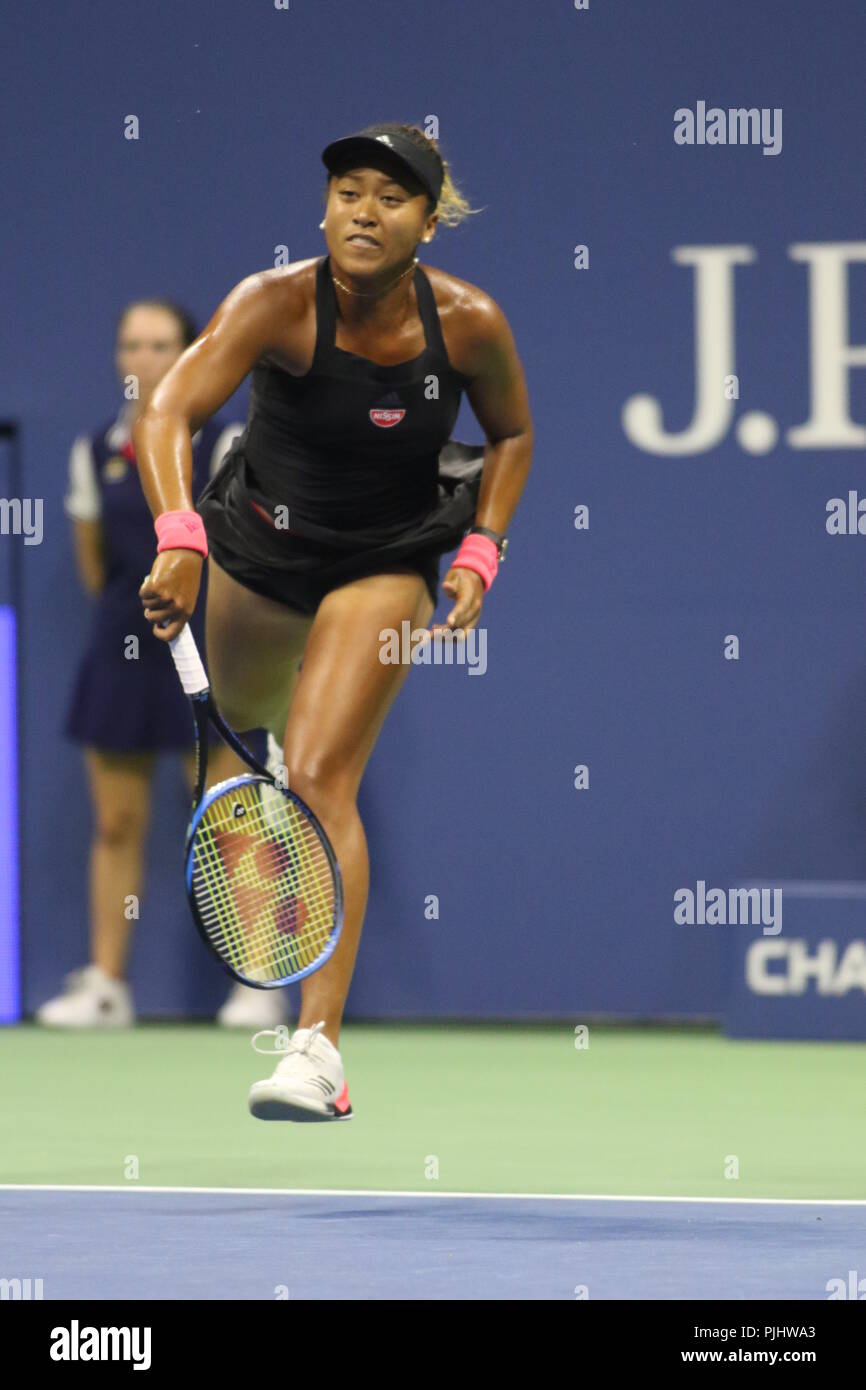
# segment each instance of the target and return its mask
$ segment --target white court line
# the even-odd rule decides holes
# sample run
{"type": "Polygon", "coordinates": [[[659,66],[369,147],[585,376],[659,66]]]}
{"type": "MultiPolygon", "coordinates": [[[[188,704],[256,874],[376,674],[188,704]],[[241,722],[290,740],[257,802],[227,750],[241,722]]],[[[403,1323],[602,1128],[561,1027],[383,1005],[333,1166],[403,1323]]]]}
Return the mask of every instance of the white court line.
{"type": "Polygon", "coordinates": [[[866,1199],[782,1198],[671,1196],[646,1195],[484,1192],[378,1190],[362,1189],[288,1189],[225,1187],[145,1186],[131,1182],[125,1185],[0,1184],[0,1192],[140,1192],[163,1194],[221,1195],[362,1197],[367,1198],[429,1198],[483,1200],[591,1201],[612,1202],[686,1203],[789,1205],[866,1206],[866,1199]]]}

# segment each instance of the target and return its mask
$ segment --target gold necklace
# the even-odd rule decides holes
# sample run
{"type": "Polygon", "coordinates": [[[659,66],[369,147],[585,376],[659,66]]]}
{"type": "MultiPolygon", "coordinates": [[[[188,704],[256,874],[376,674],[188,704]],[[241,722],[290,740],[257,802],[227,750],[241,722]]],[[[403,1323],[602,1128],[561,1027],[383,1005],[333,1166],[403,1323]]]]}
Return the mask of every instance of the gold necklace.
{"type": "Polygon", "coordinates": [[[415,256],[410,264],[385,291],[378,291],[372,294],[368,293],[355,291],[344,285],[336,276],[331,267],[331,274],[334,281],[341,289],[350,294],[362,297],[377,297],[387,292],[418,264],[418,258],[415,256]]]}

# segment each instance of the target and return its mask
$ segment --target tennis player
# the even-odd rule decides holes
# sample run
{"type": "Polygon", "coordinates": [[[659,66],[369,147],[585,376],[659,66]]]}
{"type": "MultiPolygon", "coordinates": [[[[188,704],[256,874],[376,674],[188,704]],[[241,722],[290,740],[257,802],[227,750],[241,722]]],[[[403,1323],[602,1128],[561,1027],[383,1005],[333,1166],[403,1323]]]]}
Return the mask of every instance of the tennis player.
{"type": "Polygon", "coordinates": [[[250,275],[231,290],[204,331],[168,373],[133,429],[140,472],[158,538],[157,558],[139,593],[159,641],[174,639],[195,611],[205,556],[210,556],[205,641],[213,693],[228,723],[241,731],[258,725],[271,730],[291,786],[319,817],[340,863],[345,895],[345,919],[337,948],[323,967],[303,980],[299,1024],[271,1078],[253,1084],[248,1102],[255,1117],[302,1121],[350,1118],[352,1111],[338,1043],[368,895],[368,852],[356,799],[365,766],[409,667],[381,661],[384,628],[401,632],[401,623],[458,638],[476,626],[506,543],[505,534],[529,472],[533,437],[526,384],[509,325],[496,303],[480,289],[447,273],[418,265],[416,251],[432,241],[438,222],[453,226],[471,212],[435,142],[412,125],[383,123],[326,147],[326,255],[250,275]],[[252,371],[252,392],[246,429],[193,510],[190,438],[252,371]],[[449,439],[464,390],[487,439],[486,446],[466,446],[449,439]],[[452,602],[445,624],[427,627],[437,603],[440,555],[460,545],[442,584],[452,602]]]}
{"type": "MultiPolygon", "coordinates": [[[[114,364],[120,383],[137,382],[138,397],[125,403],[114,419],[74,441],[69,460],[69,483],[63,506],[73,523],[76,558],[82,585],[95,598],[86,648],[81,656],[66,712],[64,734],[82,747],[93,812],[94,828],[89,857],[90,962],[68,975],[63,991],[36,1010],[36,1022],[55,1027],[126,1027],[136,1020],[127,966],[135,918],[127,915],[128,895],[142,896],[144,884],[144,851],[156,757],[180,753],[187,783],[192,787],[195,773],[192,720],[167,652],[154,642],[137,593],[153,552],[153,522],[138,479],[130,427],[164,375],[198,333],[185,309],[165,299],[129,302],[119,316],[114,342],[114,364]]],[[[285,998],[236,985],[217,1015],[225,1025],[261,1027],[284,1018],[285,998]]],[[[193,490],[197,495],[216,470],[243,425],[210,421],[191,439],[193,490]]],[[[211,769],[214,782],[245,769],[218,740],[211,769]]],[[[196,614],[192,630],[204,626],[196,614]]]]}

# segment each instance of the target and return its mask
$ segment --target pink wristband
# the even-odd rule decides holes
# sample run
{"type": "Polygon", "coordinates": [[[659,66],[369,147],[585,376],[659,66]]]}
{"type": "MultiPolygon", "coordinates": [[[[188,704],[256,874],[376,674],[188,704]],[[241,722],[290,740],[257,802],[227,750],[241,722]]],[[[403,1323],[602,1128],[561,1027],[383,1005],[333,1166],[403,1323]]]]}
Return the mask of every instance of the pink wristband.
{"type": "Polygon", "coordinates": [[[162,513],[155,519],[154,526],[158,539],[157,553],[170,549],[179,548],[197,550],[206,558],[208,551],[207,540],[204,524],[198,513],[192,510],[175,510],[162,513]]]}
{"type": "Polygon", "coordinates": [[[498,551],[496,543],[487,536],[476,533],[467,535],[463,540],[455,558],[452,563],[452,567],[463,567],[471,569],[480,575],[485,591],[489,589],[498,571],[498,551]]]}

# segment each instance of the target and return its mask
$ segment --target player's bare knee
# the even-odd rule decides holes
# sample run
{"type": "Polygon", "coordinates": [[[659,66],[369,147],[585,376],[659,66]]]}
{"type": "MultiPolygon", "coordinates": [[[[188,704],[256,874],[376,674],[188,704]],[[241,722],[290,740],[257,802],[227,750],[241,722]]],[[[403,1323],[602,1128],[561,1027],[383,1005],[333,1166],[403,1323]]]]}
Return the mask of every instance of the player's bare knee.
{"type": "Polygon", "coordinates": [[[357,791],[356,780],[351,770],[328,759],[314,756],[294,756],[289,751],[284,753],[288,774],[289,787],[314,810],[327,805],[332,815],[338,813],[340,807],[352,807],[357,791]]]}

